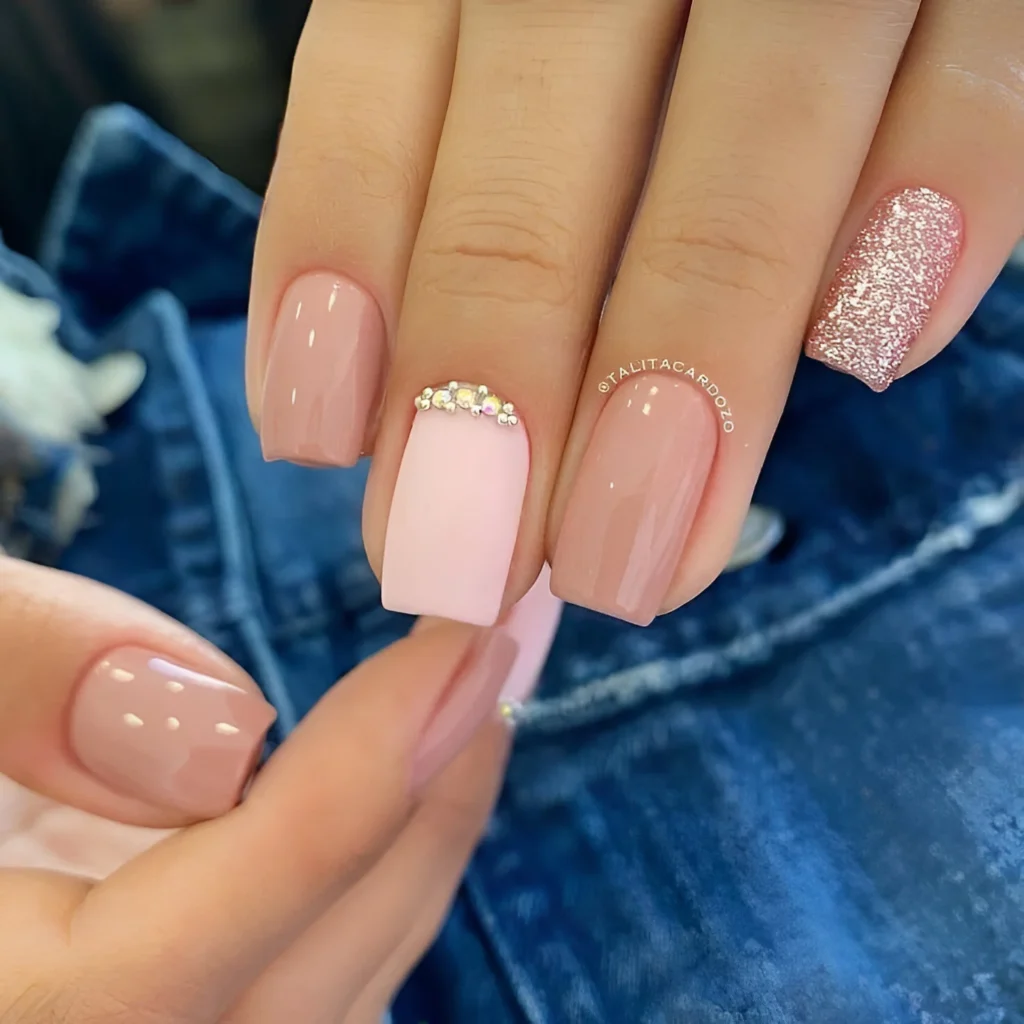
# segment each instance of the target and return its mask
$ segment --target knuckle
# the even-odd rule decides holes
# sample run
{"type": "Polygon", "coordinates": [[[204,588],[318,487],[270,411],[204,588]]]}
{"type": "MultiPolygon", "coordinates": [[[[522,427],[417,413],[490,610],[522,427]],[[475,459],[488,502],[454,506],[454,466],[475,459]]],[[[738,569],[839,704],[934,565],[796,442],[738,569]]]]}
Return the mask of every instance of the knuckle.
{"type": "Polygon", "coordinates": [[[572,305],[579,284],[573,234],[551,211],[551,203],[537,194],[541,189],[531,189],[525,182],[510,187],[507,182],[492,189],[481,189],[454,197],[439,214],[421,253],[421,283],[430,290],[461,299],[483,299],[505,304],[540,304],[551,309],[572,305]]]}
{"type": "Polygon", "coordinates": [[[395,208],[404,209],[420,190],[420,176],[414,156],[401,142],[399,134],[350,125],[329,140],[307,135],[297,137],[287,152],[287,166],[281,160],[274,172],[288,175],[300,195],[309,193],[309,181],[330,183],[329,195],[394,204],[395,208]]]}
{"type": "Polygon", "coordinates": [[[661,210],[641,247],[640,264],[645,273],[664,279],[676,287],[725,293],[726,297],[740,295],[749,300],[771,303],[779,300],[792,277],[795,262],[778,214],[773,207],[751,197],[732,194],[715,194],[696,197],[677,196],[661,210]]]}
{"type": "Polygon", "coordinates": [[[1005,112],[1018,127],[1024,117],[1024,77],[1011,61],[990,63],[983,74],[960,64],[947,62],[937,69],[955,100],[977,105],[982,108],[982,115],[990,121],[1000,112],[1005,112]]]}

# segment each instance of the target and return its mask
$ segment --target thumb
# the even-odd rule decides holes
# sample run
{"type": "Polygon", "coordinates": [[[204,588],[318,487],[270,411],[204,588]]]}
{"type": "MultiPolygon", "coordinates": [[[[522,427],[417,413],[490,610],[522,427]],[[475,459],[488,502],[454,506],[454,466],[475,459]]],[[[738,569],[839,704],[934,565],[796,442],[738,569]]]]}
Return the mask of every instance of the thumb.
{"type": "Polygon", "coordinates": [[[150,827],[173,827],[224,813],[236,803],[262,752],[265,735],[276,715],[253,681],[241,668],[187,628],[130,597],[89,580],[0,555],[0,772],[43,795],[100,816],[150,827]]]}

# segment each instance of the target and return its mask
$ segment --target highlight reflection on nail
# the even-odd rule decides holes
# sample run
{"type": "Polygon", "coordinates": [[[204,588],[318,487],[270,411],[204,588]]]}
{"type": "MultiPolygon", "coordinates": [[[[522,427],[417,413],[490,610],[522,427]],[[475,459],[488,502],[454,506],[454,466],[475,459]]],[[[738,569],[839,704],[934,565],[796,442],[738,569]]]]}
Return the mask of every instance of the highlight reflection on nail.
{"type": "Polygon", "coordinates": [[[963,218],[959,207],[950,199],[928,188],[911,188],[895,192],[881,200],[842,259],[806,343],[806,354],[840,371],[856,376],[875,391],[883,391],[895,378],[908,351],[925,326],[959,256],[963,242],[963,218]]]}
{"type": "Polygon", "coordinates": [[[242,680],[215,678],[165,660],[159,653],[136,647],[123,647],[110,652],[88,669],[76,693],[70,721],[70,743],[83,766],[112,789],[162,807],[173,808],[195,817],[213,817],[229,810],[236,802],[262,751],[265,734],[276,717],[274,710],[260,695],[245,688],[242,680]]]}

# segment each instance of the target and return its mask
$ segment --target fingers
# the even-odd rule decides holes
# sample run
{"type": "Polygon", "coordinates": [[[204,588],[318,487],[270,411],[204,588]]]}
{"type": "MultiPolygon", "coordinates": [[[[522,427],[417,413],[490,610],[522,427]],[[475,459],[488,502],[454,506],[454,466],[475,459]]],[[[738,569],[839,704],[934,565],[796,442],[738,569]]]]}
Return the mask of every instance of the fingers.
{"type": "Polygon", "coordinates": [[[823,264],[866,153],[916,10],[915,3],[771,3],[732,0],[693,4],[657,161],[605,313],[582,389],[552,509],[553,589],[562,598],[641,624],[691,598],[720,572],[738,535],[756,478],[783,405],[823,264]]]}
{"type": "Polygon", "coordinates": [[[381,574],[384,605],[391,609],[489,625],[534,582],[543,556],[543,524],[580,373],[617,249],[642,177],[664,77],[679,29],[683,5],[665,0],[593,4],[582,2],[499,3],[470,0],[463,4],[458,57],[448,112],[408,278],[393,368],[364,511],[364,536],[371,561],[381,574]]]}
{"type": "Polygon", "coordinates": [[[384,4],[365,0],[319,0],[313,6],[295,61],[289,105],[274,173],[260,227],[253,280],[246,372],[248,397],[266,457],[320,465],[350,465],[369,448],[407,269],[446,105],[457,30],[458,3],[453,0],[405,0],[384,4]]]}
{"type": "Polygon", "coordinates": [[[925,4],[897,76],[867,163],[834,245],[824,281],[826,290],[807,338],[806,353],[881,390],[934,355],[960,330],[1024,231],[1024,197],[1020,185],[1024,153],[1024,87],[1016,61],[1024,31],[1024,11],[1019,4],[940,0],[925,4]]]}
{"type": "Polygon", "coordinates": [[[453,759],[485,721],[494,717],[498,695],[516,656],[517,644],[500,630],[481,634],[466,627],[443,625],[414,634],[356,669],[322,701],[259,775],[244,804],[225,817],[181,833],[130,864],[98,887],[80,908],[71,927],[76,944],[88,953],[83,968],[92,984],[132,1007],[159,1007],[170,1019],[215,1020],[236,1002],[249,983],[373,865],[405,825],[415,805],[416,794],[453,759]]]}
{"type": "Polygon", "coordinates": [[[402,977],[423,954],[440,924],[488,817],[499,787],[511,736],[504,724],[493,722],[486,726],[457,760],[430,785],[408,824],[365,878],[341,898],[274,962],[229,1014],[223,1024],[277,1024],[295,1014],[306,1024],[331,1024],[340,1020],[357,1000],[375,998],[391,979],[381,976],[383,965],[402,965],[402,977]],[[368,987],[374,988],[373,996],[363,997],[368,987]]]}
{"type": "Polygon", "coordinates": [[[0,679],[0,771],[35,791],[94,814],[140,825],[168,827],[223,813],[235,804],[258,758],[275,713],[252,681],[238,666],[186,628],[133,599],[88,580],[0,556],[0,642],[4,670],[0,679]]]}
{"type": "MultiPolygon", "coordinates": [[[[424,953],[441,925],[469,857],[480,836],[495,798],[511,735],[505,723],[486,725],[459,757],[426,788],[411,820],[377,864],[269,967],[236,1007],[225,1024],[275,1024],[284,1017],[284,1008],[301,1008],[302,1019],[313,1024],[347,1019],[346,1012],[363,1019],[371,1007],[384,1007],[393,991],[424,953]]],[[[529,593],[512,608],[500,627],[516,640],[519,651],[501,690],[502,712],[514,722],[517,706],[530,698],[548,655],[560,617],[561,604],[550,595],[546,570],[529,593]]],[[[416,630],[446,628],[440,620],[420,619],[416,630]]]]}

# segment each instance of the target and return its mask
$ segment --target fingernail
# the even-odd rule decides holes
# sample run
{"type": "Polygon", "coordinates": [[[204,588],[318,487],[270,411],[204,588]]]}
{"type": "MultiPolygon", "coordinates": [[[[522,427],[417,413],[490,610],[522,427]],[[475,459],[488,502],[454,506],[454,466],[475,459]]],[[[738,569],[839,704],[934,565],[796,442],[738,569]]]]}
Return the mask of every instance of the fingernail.
{"type": "Polygon", "coordinates": [[[751,505],[746,516],[739,538],[724,571],[735,571],[756,563],[764,558],[779,544],[785,533],[785,520],[776,510],[757,505],[751,505]]]}
{"type": "Polygon", "coordinates": [[[683,381],[650,373],[629,378],[614,391],[600,415],[574,484],[555,550],[552,571],[552,591],[565,600],[641,625],[650,624],[665,600],[704,489],[717,446],[717,423],[714,410],[702,391],[683,381]]]}
{"type": "Polygon", "coordinates": [[[271,342],[260,417],[262,452],[267,460],[281,459],[303,464],[327,466],[353,465],[361,455],[368,424],[378,399],[386,356],[385,326],[378,305],[366,291],[348,279],[320,271],[300,277],[289,287],[281,306],[271,342]]]}
{"type": "Polygon", "coordinates": [[[963,244],[963,220],[960,208],[950,199],[925,187],[901,190],[882,199],[842,259],[806,343],[806,354],[838,370],[855,376],[876,391],[882,391],[894,381],[908,351],[926,325],[933,308],[956,263],[963,244]]]}
{"type": "Polygon", "coordinates": [[[533,695],[556,634],[564,603],[550,592],[550,568],[545,564],[531,590],[512,607],[499,627],[518,643],[518,653],[499,696],[499,712],[510,725],[515,725],[524,706],[533,695]]]}
{"type": "MultiPolygon", "coordinates": [[[[483,626],[493,625],[499,615],[517,536],[529,470],[529,441],[516,413],[472,413],[473,406],[455,405],[455,393],[466,389],[461,399],[467,403],[483,390],[469,385],[425,391],[446,401],[420,396],[418,408],[402,459],[388,519],[382,569],[382,604],[389,610],[420,615],[431,615],[483,626]]],[[[485,409],[512,408],[495,398],[485,409]]]]}
{"type": "Polygon", "coordinates": [[[435,776],[458,755],[480,727],[493,716],[500,692],[516,659],[519,646],[512,636],[501,630],[488,630],[477,642],[435,711],[422,736],[415,758],[413,772],[413,788],[419,789],[435,776]]]}
{"type": "Polygon", "coordinates": [[[202,819],[224,814],[237,803],[263,749],[264,738],[277,714],[263,698],[227,680],[208,676],[165,660],[159,653],[136,647],[123,647],[108,653],[88,670],[78,688],[71,713],[70,738],[72,749],[83,766],[102,782],[121,793],[202,819]]]}

